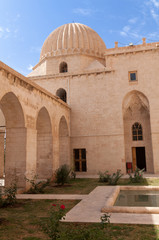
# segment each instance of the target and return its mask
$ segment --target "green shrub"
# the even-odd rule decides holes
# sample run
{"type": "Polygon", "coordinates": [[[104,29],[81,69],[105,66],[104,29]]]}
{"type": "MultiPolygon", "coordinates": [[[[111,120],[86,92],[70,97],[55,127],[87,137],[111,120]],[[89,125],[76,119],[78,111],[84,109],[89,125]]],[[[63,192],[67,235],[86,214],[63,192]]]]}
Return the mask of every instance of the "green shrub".
{"type": "Polygon", "coordinates": [[[70,177],[69,176],[71,170],[70,169],[68,166],[69,165],[64,164],[66,165],[63,165],[56,170],[55,175],[55,180],[56,178],[55,182],[59,185],[64,185],[64,184],[69,182],[70,177]]]}
{"type": "Polygon", "coordinates": [[[4,201],[4,195],[2,191],[2,188],[0,188],[0,208],[3,207],[4,201]]]}
{"type": "Polygon", "coordinates": [[[108,183],[111,185],[116,185],[118,181],[123,175],[121,172],[121,170],[117,170],[117,172],[112,174],[112,176],[111,174],[109,178],[108,179],[108,183]]]}
{"type": "Polygon", "coordinates": [[[37,182],[38,175],[34,175],[32,178],[32,179],[25,178],[26,181],[30,183],[31,187],[30,188],[27,192],[27,193],[32,194],[44,193],[44,188],[49,185],[51,180],[49,179],[48,178],[46,182],[39,181],[41,182],[37,182]]]}
{"type": "Polygon", "coordinates": [[[99,172],[99,182],[108,182],[109,177],[110,179],[110,173],[109,175],[108,171],[103,172],[105,173],[99,172]]]}
{"type": "Polygon", "coordinates": [[[16,202],[16,197],[17,187],[16,182],[14,182],[8,187],[4,187],[2,191],[2,188],[0,188],[0,208],[9,206],[13,206],[16,202]]]}
{"type": "Polygon", "coordinates": [[[5,197],[5,204],[8,205],[14,205],[16,202],[16,197],[17,187],[16,182],[13,182],[7,189],[6,187],[4,191],[5,197]]]}
{"type": "Polygon", "coordinates": [[[134,177],[133,175],[129,173],[129,178],[130,182],[134,183],[138,183],[142,181],[143,181],[143,174],[145,169],[140,170],[139,168],[136,168],[134,173],[134,177]]]}

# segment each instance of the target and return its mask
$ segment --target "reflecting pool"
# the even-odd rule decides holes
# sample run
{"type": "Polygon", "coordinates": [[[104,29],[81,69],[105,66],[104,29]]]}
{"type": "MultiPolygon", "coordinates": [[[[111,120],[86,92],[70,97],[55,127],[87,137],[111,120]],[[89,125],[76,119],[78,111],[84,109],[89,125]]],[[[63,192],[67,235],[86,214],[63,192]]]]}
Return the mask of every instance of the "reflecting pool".
{"type": "Polygon", "coordinates": [[[119,193],[119,194],[114,205],[115,206],[128,206],[145,207],[159,207],[159,191],[151,190],[121,190],[119,193]]]}

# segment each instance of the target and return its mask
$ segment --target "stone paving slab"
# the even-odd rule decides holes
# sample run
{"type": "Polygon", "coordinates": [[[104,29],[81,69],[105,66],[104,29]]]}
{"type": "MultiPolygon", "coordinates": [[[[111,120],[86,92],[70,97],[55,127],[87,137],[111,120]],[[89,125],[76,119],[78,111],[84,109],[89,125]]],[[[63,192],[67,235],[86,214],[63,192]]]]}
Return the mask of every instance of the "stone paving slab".
{"type": "MultiPolygon", "coordinates": [[[[17,199],[56,199],[78,200],[82,200],[66,214],[66,217],[64,221],[69,222],[95,222],[100,222],[100,218],[102,214],[101,209],[114,191],[115,186],[98,186],[89,194],[87,195],[67,194],[17,194],[17,199]]],[[[121,213],[111,213],[110,223],[131,224],[148,224],[159,225],[159,214],[141,214],[121,213]]]]}
{"type": "Polygon", "coordinates": [[[101,213],[101,209],[105,204],[106,201],[110,196],[114,190],[114,187],[110,186],[106,187],[100,186],[98,187],[97,187],[85,198],[80,202],[66,214],[66,216],[65,221],[72,222],[99,222],[100,220],[101,213]]]}
{"type": "MultiPolygon", "coordinates": [[[[105,186],[107,187],[100,186],[96,188],[95,188],[90,194],[79,203],[66,214],[66,216],[65,221],[70,222],[100,222],[100,218],[102,214],[101,209],[105,204],[108,199],[114,190],[115,187],[111,186],[105,186]]],[[[111,213],[110,223],[111,221],[111,223],[136,224],[150,224],[159,225],[159,214],[139,214],[119,213],[111,213]]]]}
{"type": "Polygon", "coordinates": [[[50,199],[59,200],[63,199],[70,200],[81,200],[87,197],[87,195],[73,194],[17,194],[16,197],[18,199],[50,199]]]}

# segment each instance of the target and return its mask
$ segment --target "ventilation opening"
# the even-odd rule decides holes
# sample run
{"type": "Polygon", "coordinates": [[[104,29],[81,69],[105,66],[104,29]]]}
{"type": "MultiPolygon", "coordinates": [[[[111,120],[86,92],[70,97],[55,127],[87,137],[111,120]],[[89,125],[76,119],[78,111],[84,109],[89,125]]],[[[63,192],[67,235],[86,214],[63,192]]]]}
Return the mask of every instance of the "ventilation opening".
{"type": "Polygon", "coordinates": [[[67,102],[67,94],[65,90],[61,88],[57,90],[56,95],[57,96],[62,100],[62,101],[67,102]]]}
{"type": "Polygon", "coordinates": [[[62,62],[60,65],[60,73],[63,73],[68,72],[68,67],[66,62],[62,62]]]}

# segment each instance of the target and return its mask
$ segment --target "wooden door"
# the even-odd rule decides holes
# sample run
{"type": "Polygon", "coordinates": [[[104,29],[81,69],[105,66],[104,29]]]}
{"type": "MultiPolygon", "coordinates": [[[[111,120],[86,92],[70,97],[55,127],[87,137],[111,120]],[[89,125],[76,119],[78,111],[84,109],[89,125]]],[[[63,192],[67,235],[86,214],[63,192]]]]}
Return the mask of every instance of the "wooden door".
{"type": "Polygon", "coordinates": [[[136,147],[132,147],[132,157],[133,169],[133,173],[135,171],[136,167],[136,147]]]}

